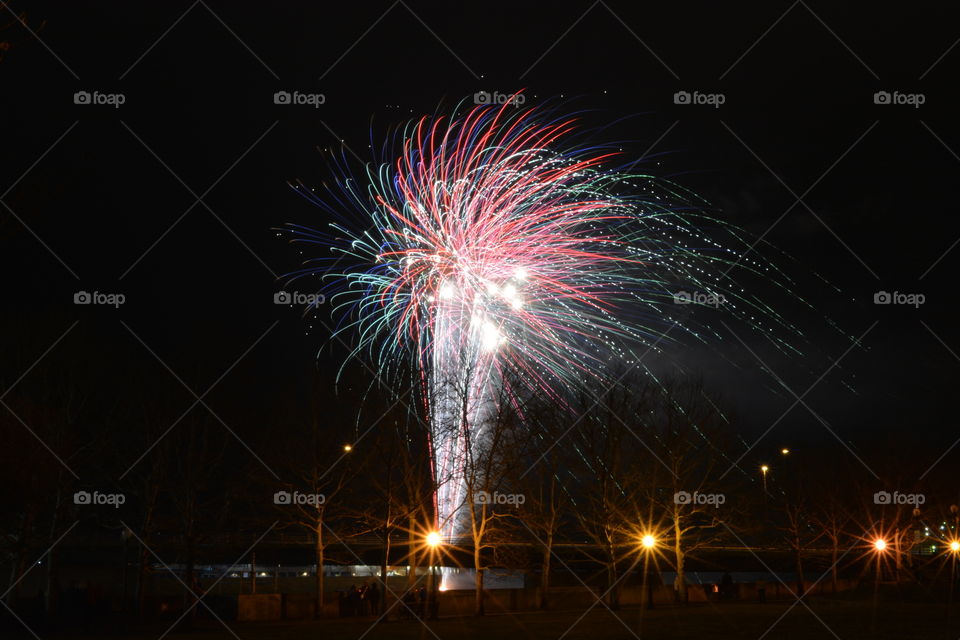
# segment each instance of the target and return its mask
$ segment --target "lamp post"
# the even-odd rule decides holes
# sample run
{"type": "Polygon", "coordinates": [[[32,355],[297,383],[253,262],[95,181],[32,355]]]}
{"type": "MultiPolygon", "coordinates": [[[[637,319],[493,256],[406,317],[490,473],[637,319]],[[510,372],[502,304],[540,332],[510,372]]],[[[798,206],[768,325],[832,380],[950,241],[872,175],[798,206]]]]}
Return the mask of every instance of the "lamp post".
{"type": "Polygon", "coordinates": [[[654,550],[658,542],[653,534],[647,533],[640,538],[641,550],[644,559],[643,566],[641,605],[638,633],[642,638],[642,627],[644,614],[648,604],[652,607],[652,592],[649,588],[648,581],[650,555],[654,550]]]}
{"type": "Polygon", "coordinates": [[[949,544],[949,551],[951,558],[951,571],[950,586],[948,600],[948,626],[949,628],[952,621],[953,601],[954,590],[956,579],[956,564],[958,555],[960,555],[960,540],[954,539],[949,544]]]}
{"type": "MultiPolygon", "coordinates": [[[[874,603],[874,614],[871,621],[871,637],[876,636],[876,610],[879,594],[879,587],[881,568],[881,559],[884,554],[888,552],[888,544],[885,538],[878,536],[870,543],[875,557],[875,580],[874,595],[873,599],[874,603]]],[[[883,531],[881,522],[880,531],[883,531]]]]}
{"type": "Polygon", "coordinates": [[[761,472],[763,485],[763,489],[765,494],[767,493],[767,474],[770,468],[767,464],[763,464],[760,468],[761,472]]]}
{"type": "Polygon", "coordinates": [[[878,537],[873,542],[873,547],[876,561],[875,576],[875,596],[879,588],[879,581],[881,569],[881,556],[887,552],[888,544],[884,538],[878,537]]]}
{"type": "Polygon", "coordinates": [[[437,551],[443,542],[440,533],[436,531],[432,531],[427,534],[425,539],[429,552],[428,586],[427,590],[428,594],[429,611],[428,613],[429,619],[436,620],[438,616],[439,602],[439,597],[438,593],[439,585],[439,581],[435,573],[437,561],[437,551]]]}

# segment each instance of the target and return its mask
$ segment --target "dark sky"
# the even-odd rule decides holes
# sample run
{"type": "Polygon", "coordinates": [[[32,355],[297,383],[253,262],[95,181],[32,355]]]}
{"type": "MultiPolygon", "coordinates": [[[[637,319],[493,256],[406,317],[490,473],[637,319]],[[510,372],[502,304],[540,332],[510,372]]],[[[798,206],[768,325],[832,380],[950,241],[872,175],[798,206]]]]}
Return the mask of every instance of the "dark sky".
{"type": "MultiPolygon", "coordinates": [[[[4,126],[0,221],[5,297],[5,352],[22,354],[7,361],[3,378],[11,382],[78,319],[79,323],[49,355],[122,371],[143,371],[175,389],[178,384],[135,335],[200,394],[267,332],[218,385],[211,399],[229,421],[268,420],[280,395],[298,387],[317,362],[327,371],[343,354],[324,328],[271,301],[279,276],[298,267],[297,253],[270,229],[291,222],[322,228],[325,217],[287,188],[288,179],[318,185],[327,175],[318,149],[344,144],[366,158],[370,134],[480,92],[527,90],[528,105],[563,96],[593,128],[624,119],[608,131],[636,154],[660,154],[655,172],[672,177],[711,201],[724,219],[768,240],[797,259],[783,261],[801,293],[821,311],[800,319],[810,341],[802,358],[780,358],[746,335],[750,347],[796,392],[802,395],[851,345],[822,321],[828,315],[850,336],[868,335],[804,399],[855,449],[904,438],[924,441],[920,457],[933,459],[956,439],[954,391],[960,346],[954,278],[960,252],[946,252],[960,236],[954,184],[960,172],[956,79],[960,63],[956,17],[940,3],[879,6],[874,3],[607,3],[271,3],[15,3],[44,44],[16,24],[1,33],[12,45],[1,62],[4,126]],[[75,290],[124,293],[122,309],[71,304],[75,290]],[[878,306],[871,303],[876,290],[926,294],[923,307],[878,306]],[[281,90],[324,94],[321,107],[274,105],[273,94],[281,90]],[[73,104],[76,91],[124,94],[123,106],[73,104]],[[723,106],[673,104],[676,91],[724,94],[723,106]],[[876,91],[923,94],[924,105],[873,104],[876,91]]],[[[727,395],[748,429],[764,431],[793,401],[732,337],[714,350],[679,349],[675,357],[727,395]]],[[[797,406],[763,443],[837,442],[804,406],[797,406]]]]}

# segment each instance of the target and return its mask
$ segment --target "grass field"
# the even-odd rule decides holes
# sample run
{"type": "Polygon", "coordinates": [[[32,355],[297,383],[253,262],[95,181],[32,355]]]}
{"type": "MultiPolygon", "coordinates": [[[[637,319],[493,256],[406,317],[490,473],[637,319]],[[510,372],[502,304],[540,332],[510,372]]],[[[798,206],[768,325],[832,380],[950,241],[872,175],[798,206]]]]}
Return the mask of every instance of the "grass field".
{"type": "MultiPolygon", "coordinates": [[[[599,640],[642,637],[646,639],[699,640],[709,639],[756,640],[763,638],[782,640],[834,639],[849,640],[887,639],[892,640],[956,640],[960,635],[960,615],[956,611],[950,624],[944,604],[900,604],[820,600],[814,599],[809,602],[810,611],[800,604],[793,607],[785,603],[753,604],[726,603],[718,605],[708,604],[658,608],[645,613],[641,631],[639,609],[627,608],[613,614],[599,606],[590,611],[529,612],[481,617],[445,618],[425,624],[415,620],[374,623],[373,619],[338,619],[323,621],[290,621],[267,623],[228,622],[232,633],[214,620],[199,620],[191,631],[174,631],[165,637],[180,640],[213,640],[239,638],[243,640],[295,640],[308,639],[341,640],[414,639],[501,640],[542,639],[599,640]]],[[[134,640],[157,640],[167,628],[157,627],[136,632],[111,635],[134,640]]],[[[40,633],[44,640],[69,636],[40,633]]]]}

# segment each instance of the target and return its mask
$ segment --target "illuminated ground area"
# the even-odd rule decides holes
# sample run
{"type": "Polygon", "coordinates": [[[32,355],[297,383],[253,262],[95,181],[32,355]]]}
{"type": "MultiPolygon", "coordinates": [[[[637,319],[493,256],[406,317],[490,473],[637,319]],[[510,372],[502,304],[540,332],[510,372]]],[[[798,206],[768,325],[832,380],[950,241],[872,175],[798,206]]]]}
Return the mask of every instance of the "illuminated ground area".
{"type": "MultiPolygon", "coordinates": [[[[655,609],[644,614],[642,638],[681,640],[721,639],[744,640],[795,638],[810,639],[826,638],[892,640],[956,638],[960,632],[960,612],[954,611],[952,623],[948,624],[948,611],[945,604],[882,604],[876,607],[870,602],[844,602],[813,599],[809,604],[812,613],[799,604],[792,608],[785,603],[751,604],[697,605],[655,609]]],[[[200,620],[193,632],[168,634],[168,638],[198,639],[291,640],[322,638],[331,640],[396,638],[487,639],[508,633],[515,637],[555,640],[559,638],[596,640],[639,637],[639,610],[631,608],[618,611],[616,616],[599,606],[585,615],[580,611],[571,611],[488,616],[484,618],[445,618],[429,623],[429,630],[417,620],[382,623],[371,628],[373,619],[341,619],[319,622],[229,623],[236,637],[215,621],[200,620]]],[[[152,628],[136,633],[118,633],[112,637],[155,640],[166,629],[152,628]]],[[[44,638],[70,637],[54,634],[42,634],[44,638]]]]}

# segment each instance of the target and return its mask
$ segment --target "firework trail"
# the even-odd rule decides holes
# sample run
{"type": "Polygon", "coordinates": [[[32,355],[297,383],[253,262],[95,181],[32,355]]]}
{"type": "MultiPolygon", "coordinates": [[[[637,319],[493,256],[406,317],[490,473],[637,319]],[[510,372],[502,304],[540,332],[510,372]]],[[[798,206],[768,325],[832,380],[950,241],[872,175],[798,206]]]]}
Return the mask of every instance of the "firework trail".
{"type": "Polygon", "coordinates": [[[636,366],[645,352],[657,352],[683,336],[704,342],[720,334],[708,324],[692,322],[690,305],[713,305],[728,318],[743,320],[784,352],[794,349],[782,336],[797,331],[775,311],[745,291],[734,277],[749,272],[788,289],[789,281],[756,254],[739,230],[704,214],[701,201],[673,183],[624,169],[616,147],[577,144],[576,119],[509,105],[457,109],[452,116],[425,117],[406,125],[384,149],[385,162],[368,164],[362,180],[352,177],[345,158],[331,165],[336,179],[321,196],[299,184],[294,188],[335,216],[327,232],[290,224],[294,239],[331,248],[333,253],[311,260],[291,277],[320,274],[330,282],[339,333],[349,333],[356,343],[354,355],[370,356],[385,373],[398,371],[404,362],[412,364],[414,378],[423,388],[430,423],[438,524],[446,539],[463,532],[466,447],[484,448],[483,430],[508,379],[558,400],[590,379],[603,379],[614,366],[636,366]]]}

